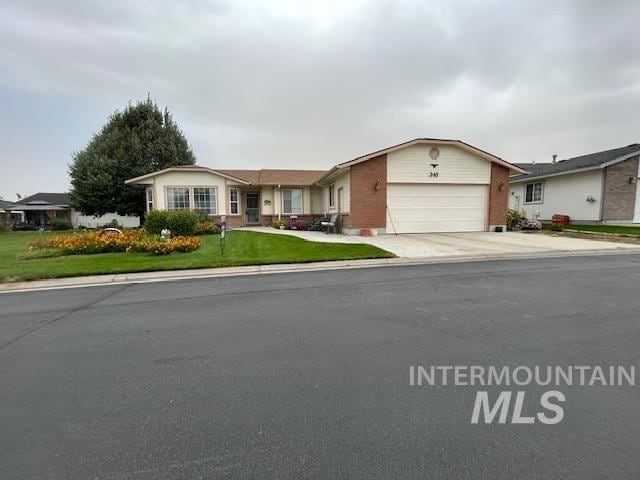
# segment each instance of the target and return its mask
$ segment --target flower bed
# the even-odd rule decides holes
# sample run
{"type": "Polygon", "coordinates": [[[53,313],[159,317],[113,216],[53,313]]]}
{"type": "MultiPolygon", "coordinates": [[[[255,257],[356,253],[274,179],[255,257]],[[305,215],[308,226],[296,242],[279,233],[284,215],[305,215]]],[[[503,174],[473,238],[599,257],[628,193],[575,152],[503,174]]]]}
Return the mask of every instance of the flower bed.
{"type": "Polygon", "coordinates": [[[201,246],[201,240],[195,237],[173,237],[168,242],[154,236],[147,236],[143,230],[132,230],[121,233],[113,232],[97,233],[99,232],[76,233],[69,235],[57,235],[37,240],[30,245],[29,250],[44,249],[54,249],[60,251],[65,255],[125,252],[147,252],[156,255],[164,255],[176,252],[184,253],[196,250],[201,246]]]}

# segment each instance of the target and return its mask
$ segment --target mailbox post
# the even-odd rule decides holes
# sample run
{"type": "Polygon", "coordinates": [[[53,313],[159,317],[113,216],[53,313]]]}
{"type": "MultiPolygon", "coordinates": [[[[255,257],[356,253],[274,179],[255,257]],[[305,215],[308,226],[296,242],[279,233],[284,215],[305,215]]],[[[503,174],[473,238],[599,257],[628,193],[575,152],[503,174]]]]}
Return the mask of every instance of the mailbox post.
{"type": "Polygon", "coordinates": [[[224,216],[221,216],[220,227],[220,244],[221,256],[224,256],[224,251],[226,232],[226,216],[222,215],[224,216]]]}

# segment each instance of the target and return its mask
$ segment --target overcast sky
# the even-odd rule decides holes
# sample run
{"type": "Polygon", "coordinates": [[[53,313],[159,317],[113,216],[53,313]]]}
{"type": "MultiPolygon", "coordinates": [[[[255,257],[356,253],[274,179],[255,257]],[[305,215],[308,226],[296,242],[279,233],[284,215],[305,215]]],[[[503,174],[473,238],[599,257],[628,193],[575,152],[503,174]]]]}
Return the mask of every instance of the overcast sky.
{"type": "Polygon", "coordinates": [[[550,161],[553,152],[563,158],[640,142],[640,1],[397,1],[255,1],[99,0],[5,0],[0,3],[0,195],[7,199],[40,191],[65,191],[68,187],[67,169],[73,151],[82,149],[112,111],[150,94],[160,105],[169,108],[191,144],[201,165],[229,168],[325,168],[362,154],[416,137],[458,138],[513,162],[550,161]]]}

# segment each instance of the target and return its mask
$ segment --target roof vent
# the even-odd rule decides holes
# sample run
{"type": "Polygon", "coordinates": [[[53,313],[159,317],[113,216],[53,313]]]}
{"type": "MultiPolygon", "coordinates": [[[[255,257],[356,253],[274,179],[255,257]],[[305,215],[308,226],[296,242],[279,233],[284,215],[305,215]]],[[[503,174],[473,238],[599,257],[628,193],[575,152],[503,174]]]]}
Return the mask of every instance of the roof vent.
{"type": "Polygon", "coordinates": [[[556,163],[557,161],[557,156],[558,156],[557,154],[553,154],[552,157],[552,163],[556,163]]]}

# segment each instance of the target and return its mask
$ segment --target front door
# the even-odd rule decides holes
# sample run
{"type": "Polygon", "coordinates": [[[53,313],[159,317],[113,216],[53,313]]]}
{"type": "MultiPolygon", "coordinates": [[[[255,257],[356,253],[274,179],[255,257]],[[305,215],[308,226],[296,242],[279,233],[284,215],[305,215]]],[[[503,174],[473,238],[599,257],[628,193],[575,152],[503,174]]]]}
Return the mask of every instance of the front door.
{"type": "Polygon", "coordinates": [[[245,199],[245,221],[247,225],[256,224],[260,224],[259,203],[259,192],[247,192],[245,199]]]}

